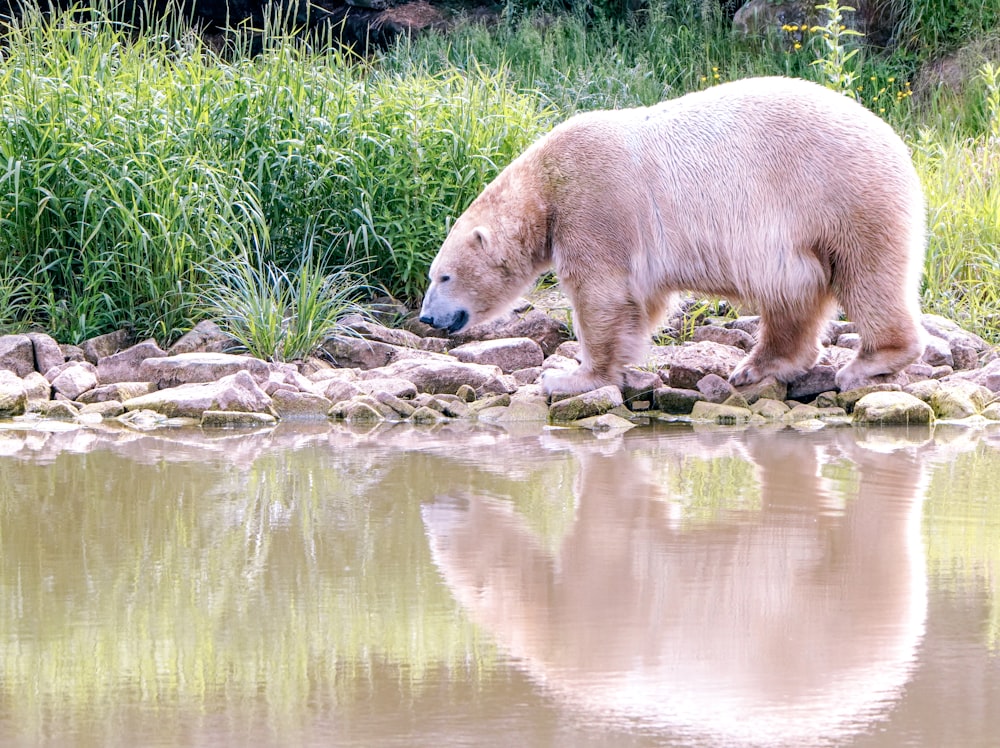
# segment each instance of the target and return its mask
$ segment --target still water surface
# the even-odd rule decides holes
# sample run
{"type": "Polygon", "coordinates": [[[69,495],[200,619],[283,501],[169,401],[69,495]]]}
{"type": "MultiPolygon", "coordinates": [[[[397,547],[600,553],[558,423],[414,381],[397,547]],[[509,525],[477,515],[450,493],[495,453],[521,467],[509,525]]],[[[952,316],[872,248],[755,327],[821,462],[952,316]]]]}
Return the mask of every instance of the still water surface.
{"type": "Polygon", "coordinates": [[[403,426],[366,432],[322,424],[254,433],[75,429],[27,432],[8,423],[0,432],[0,745],[649,746],[1000,746],[1000,430],[706,430],[662,424],[605,440],[574,430],[495,431],[464,423],[428,429],[403,426]]]}

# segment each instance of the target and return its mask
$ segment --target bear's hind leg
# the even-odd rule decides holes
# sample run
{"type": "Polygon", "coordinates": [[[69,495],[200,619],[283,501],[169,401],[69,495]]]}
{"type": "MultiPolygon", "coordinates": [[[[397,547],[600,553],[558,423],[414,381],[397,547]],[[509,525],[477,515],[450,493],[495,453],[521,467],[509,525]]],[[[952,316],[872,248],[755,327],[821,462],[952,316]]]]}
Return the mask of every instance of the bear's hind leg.
{"type": "Polygon", "coordinates": [[[741,362],[730,377],[731,384],[742,386],[756,383],[769,376],[773,376],[780,381],[789,382],[814,366],[820,354],[819,337],[832,312],[833,299],[825,294],[818,294],[810,302],[788,306],[766,306],[761,313],[761,320],[757,335],[758,340],[748,356],[741,362]]]}
{"type": "Polygon", "coordinates": [[[855,322],[861,339],[861,346],[854,359],[840,370],[835,377],[838,389],[845,391],[883,381],[895,375],[921,356],[925,347],[917,314],[906,304],[897,304],[883,296],[877,309],[872,305],[863,306],[846,298],[843,303],[849,318],[855,322]]]}

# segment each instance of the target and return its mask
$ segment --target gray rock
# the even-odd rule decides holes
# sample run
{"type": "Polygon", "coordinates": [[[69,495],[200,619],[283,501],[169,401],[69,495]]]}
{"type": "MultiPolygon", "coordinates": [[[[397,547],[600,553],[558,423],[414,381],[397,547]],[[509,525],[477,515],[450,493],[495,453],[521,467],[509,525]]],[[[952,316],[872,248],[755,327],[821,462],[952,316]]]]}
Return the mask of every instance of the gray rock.
{"type": "Polygon", "coordinates": [[[187,353],[222,353],[232,350],[238,345],[237,341],[224,331],[215,323],[209,320],[205,320],[196,324],[194,328],[177,340],[167,351],[167,355],[171,356],[187,353]]]}
{"type": "Polygon", "coordinates": [[[944,317],[933,314],[923,314],[921,318],[924,329],[931,335],[944,339],[952,346],[957,344],[972,348],[979,352],[984,352],[989,348],[989,344],[982,338],[961,328],[957,323],[944,317]]]}
{"type": "Polygon", "coordinates": [[[549,417],[549,406],[544,397],[536,394],[517,392],[510,400],[509,404],[505,407],[493,407],[480,412],[479,416],[482,421],[497,423],[513,423],[546,422],[549,417]]]}
{"type": "Polygon", "coordinates": [[[788,398],[788,385],[778,380],[773,376],[768,376],[756,383],[739,387],[738,392],[751,404],[761,398],[782,401],[788,398]]]}
{"type": "Polygon", "coordinates": [[[92,389],[98,385],[97,370],[96,366],[88,362],[68,362],[62,366],[50,369],[50,373],[59,372],[51,381],[52,389],[56,395],[62,395],[71,400],[75,400],[85,392],[92,389]]]}
{"type": "Polygon", "coordinates": [[[541,375],[544,370],[542,366],[537,366],[513,371],[511,375],[519,385],[528,385],[537,383],[541,375]]]}
{"type": "Polygon", "coordinates": [[[982,412],[981,415],[985,418],[994,421],[1000,421],[1000,401],[989,404],[982,412]]]}
{"type": "Polygon", "coordinates": [[[969,381],[983,386],[993,392],[1000,392],[1000,359],[996,359],[986,364],[983,368],[970,371],[955,372],[945,377],[942,381],[969,381]]]}
{"type": "Polygon", "coordinates": [[[994,393],[981,385],[968,381],[956,380],[942,383],[931,394],[928,402],[933,409],[936,416],[941,419],[961,419],[976,415],[982,411],[994,398],[994,393]]]}
{"type": "Polygon", "coordinates": [[[26,376],[35,369],[34,347],[30,338],[26,335],[0,335],[0,370],[10,371],[19,378],[26,376]]]}
{"type": "Polygon", "coordinates": [[[517,384],[512,377],[503,374],[499,367],[479,364],[467,364],[447,357],[444,359],[404,360],[379,369],[379,376],[404,379],[413,383],[419,392],[455,394],[463,384],[472,387],[479,395],[486,394],[513,393],[517,388],[517,384]]]}
{"type": "Polygon", "coordinates": [[[358,398],[334,404],[329,413],[329,417],[351,423],[375,423],[384,421],[385,417],[379,408],[374,404],[358,398]]]}
{"type": "Polygon", "coordinates": [[[95,414],[103,418],[116,418],[125,412],[122,403],[116,400],[107,400],[105,401],[95,402],[82,405],[79,410],[80,415],[88,415],[95,414]]]}
{"type": "Polygon", "coordinates": [[[603,414],[615,408],[623,405],[622,391],[612,385],[604,387],[554,402],[549,408],[549,416],[554,421],[573,421],[603,414]]]}
{"type": "Polygon", "coordinates": [[[544,354],[539,344],[531,338],[508,338],[469,342],[451,349],[449,353],[463,363],[472,363],[498,366],[505,373],[510,373],[516,370],[541,366],[544,360],[544,354]]]}
{"type": "Polygon", "coordinates": [[[834,344],[840,337],[857,334],[856,326],[852,321],[834,319],[829,321],[821,336],[822,345],[829,345],[834,344]]]}
{"type": "Polygon", "coordinates": [[[927,335],[925,341],[925,348],[922,356],[921,361],[933,367],[940,366],[954,366],[954,361],[950,345],[948,341],[940,337],[932,335],[927,335]]]}
{"type": "Polygon", "coordinates": [[[678,346],[670,365],[667,384],[672,387],[684,389],[694,389],[702,378],[711,373],[727,379],[745,355],[741,349],[706,341],[678,346]]]}
{"type": "MultiPolygon", "coordinates": [[[[78,362],[87,360],[82,348],[78,346],[67,344],[60,344],[59,347],[65,361],[68,362],[78,362]]],[[[48,373],[48,371],[41,372],[43,375],[48,373]]]]}
{"type": "Polygon", "coordinates": [[[372,377],[357,381],[354,385],[361,393],[374,395],[380,392],[388,393],[399,398],[411,399],[417,395],[417,388],[411,381],[398,377],[372,377]]]}
{"type": "Polygon", "coordinates": [[[84,354],[85,359],[96,366],[100,359],[114,354],[128,347],[132,341],[131,333],[126,330],[119,330],[110,333],[92,338],[82,343],[80,347],[84,354]]]}
{"type": "Polygon", "coordinates": [[[696,403],[705,399],[699,391],[685,388],[663,387],[657,389],[654,393],[655,408],[668,414],[681,415],[690,414],[696,403]]]}
{"type": "Polygon", "coordinates": [[[406,419],[411,417],[417,408],[411,403],[389,392],[380,391],[373,394],[376,401],[391,408],[400,418],[406,419]]]}
{"type": "Polygon", "coordinates": [[[419,348],[423,339],[419,335],[404,329],[390,328],[371,320],[366,319],[360,315],[354,314],[344,318],[339,322],[343,327],[354,331],[357,335],[368,340],[376,341],[399,347],[419,348]]]}
{"type": "Polygon", "coordinates": [[[607,413],[602,415],[585,418],[575,421],[574,425],[579,427],[588,429],[596,433],[623,433],[635,427],[634,423],[613,413],[607,413]]]}
{"type": "Polygon", "coordinates": [[[325,419],[333,403],[325,397],[313,393],[279,389],[271,395],[272,403],[277,416],[283,420],[290,419],[325,419]]]}
{"type": "MultiPolygon", "coordinates": [[[[217,381],[181,384],[127,400],[123,403],[126,410],[151,410],[169,417],[189,417],[200,418],[205,411],[235,411],[274,414],[272,400],[261,388],[254,377],[247,370],[241,370],[236,373],[224,376],[217,381]]],[[[180,354],[193,356],[204,355],[226,355],[222,354],[180,354]]]]}
{"type": "Polygon", "coordinates": [[[412,421],[419,424],[433,424],[443,421],[447,418],[443,413],[426,406],[417,407],[411,417],[412,421]]]}
{"type": "Polygon", "coordinates": [[[856,351],[860,349],[861,345],[860,335],[857,333],[845,333],[837,337],[835,342],[838,347],[845,348],[856,351]]]}
{"type": "Polygon", "coordinates": [[[622,390],[624,403],[634,410],[647,410],[654,406],[655,399],[655,391],[662,386],[662,381],[657,373],[633,368],[626,368],[624,376],[622,390]]]}
{"type": "Polygon", "coordinates": [[[111,401],[123,402],[129,399],[141,396],[155,391],[155,384],[148,382],[118,382],[113,384],[98,386],[79,395],[77,399],[80,403],[89,404],[111,401]]]}
{"type": "Polygon", "coordinates": [[[778,420],[791,410],[784,402],[767,398],[760,398],[750,405],[751,412],[768,420],[778,420]]]}
{"type": "Polygon", "coordinates": [[[703,325],[695,328],[692,337],[693,342],[700,342],[707,341],[738,348],[748,353],[755,343],[752,335],[740,329],[720,327],[713,325],[703,325]]]}
{"type": "Polygon", "coordinates": [[[186,353],[159,358],[148,358],[141,363],[135,376],[138,380],[154,382],[160,390],[187,384],[215,382],[239,372],[246,372],[252,376],[258,386],[268,381],[270,372],[270,366],[262,360],[246,356],[221,353],[186,353]]]}
{"type": "Polygon", "coordinates": [[[38,411],[42,417],[54,420],[60,420],[71,421],[75,420],[80,413],[80,410],[70,402],[62,400],[53,400],[41,403],[38,411]]]}
{"type": "Polygon", "coordinates": [[[202,412],[201,423],[202,428],[258,428],[274,426],[278,420],[272,415],[267,413],[234,411],[209,411],[202,412]]]}
{"type": "Polygon", "coordinates": [[[321,346],[321,350],[339,367],[368,370],[383,367],[399,361],[411,359],[442,359],[447,356],[415,348],[400,346],[354,336],[333,336],[326,339],[321,346]]]}
{"type": "Polygon", "coordinates": [[[727,380],[715,374],[708,374],[697,382],[697,390],[703,394],[706,401],[719,404],[724,402],[738,392],[736,388],[727,380]]]}
{"type": "Polygon", "coordinates": [[[52,393],[51,385],[47,379],[36,371],[30,373],[21,380],[23,384],[29,401],[46,401],[51,399],[52,393]]]}
{"type": "Polygon", "coordinates": [[[723,326],[728,329],[740,330],[755,337],[760,324],[760,317],[756,315],[750,316],[741,316],[733,320],[726,322],[723,326]]]}
{"type": "Polygon", "coordinates": [[[876,384],[858,388],[836,394],[836,404],[848,413],[852,413],[856,405],[864,396],[874,392],[884,392],[901,391],[902,389],[898,384],[876,384]]]}
{"type": "Polygon", "coordinates": [[[707,421],[722,425],[735,425],[749,422],[753,414],[749,409],[713,403],[706,401],[700,401],[695,403],[691,413],[692,420],[707,421]]]}
{"type": "Polygon", "coordinates": [[[853,422],[857,424],[890,425],[918,425],[931,423],[934,418],[933,410],[928,404],[905,392],[883,392],[870,393],[861,398],[854,406],[853,422]]]}
{"type": "Polygon", "coordinates": [[[51,368],[65,362],[65,357],[58,343],[49,335],[42,333],[28,333],[27,336],[32,342],[34,357],[34,370],[43,374],[51,368]]]}
{"type": "Polygon", "coordinates": [[[525,314],[511,313],[491,322],[475,326],[451,338],[454,344],[459,345],[478,340],[527,337],[535,341],[541,348],[546,357],[551,355],[561,343],[569,338],[569,332],[566,326],[540,311],[532,309],[525,314]]]}
{"type": "Polygon", "coordinates": [[[904,391],[915,396],[925,402],[929,403],[931,396],[941,385],[940,380],[928,379],[911,383],[902,389],[904,391]]]}
{"type": "Polygon", "coordinates": [[[320,394],[335,404],[339,402],[350,400],[363,393],[356,382],[340,380],[328,380],[321,389],[320,394]]]}
{"type": "Polygon", "coordinates": [[[135,381],[142,362],[151,358],[161,358],[166,356],[166,352],[161,349],[153,339],[148,339],[117,353],[101,358],[97,364],[97,371],[98,383],[103,385],[121,382],[135,381]]]}
{"type": "Polygon", "coordinates": [[[835,378],[837,369],[831,365],[819,364],[814,367],[788,384],[787,398],[792,399],[806,399],[837,388],[835,378]]]}
{"type": "Polygon", "coordinates": [[[23,380],[14,373],[6,369],[0,369],[0,417],[9,417],[22,415],[26,409],[28,401],[27,392],[23,380]]]}
{"type": "Polygon", "coordinates": [[[951,344],[951,348],[954,370],[971,370],[976,369],[979,365],[979,352],[974,348],[964,344],[960,341],[951,344]]]}

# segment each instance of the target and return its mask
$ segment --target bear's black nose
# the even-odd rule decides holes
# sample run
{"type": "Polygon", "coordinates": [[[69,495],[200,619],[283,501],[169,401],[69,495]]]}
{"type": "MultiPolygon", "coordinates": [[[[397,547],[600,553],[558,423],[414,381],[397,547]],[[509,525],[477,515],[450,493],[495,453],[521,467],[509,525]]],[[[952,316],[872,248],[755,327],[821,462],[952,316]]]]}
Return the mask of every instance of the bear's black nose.
{"type": "Polygon", "coordinates": [[[434,326],[434,321],[432,316],[426,315],[422,315],[419,319],[420,322],[427,325],[434,326]]]}

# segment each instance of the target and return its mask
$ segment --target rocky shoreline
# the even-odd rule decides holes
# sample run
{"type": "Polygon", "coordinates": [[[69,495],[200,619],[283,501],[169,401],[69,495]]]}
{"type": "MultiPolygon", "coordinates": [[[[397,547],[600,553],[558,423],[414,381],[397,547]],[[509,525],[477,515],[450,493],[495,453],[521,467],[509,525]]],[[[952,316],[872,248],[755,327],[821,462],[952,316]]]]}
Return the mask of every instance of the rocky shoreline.
{"type": "Polygon", "coordinates": [[[580,426],[600,432],[619,431],[657,419],[723,424],[785,423],[805,427],[829,422],[869,424],[929,424],[941,420],[1000,424],[1000,354],[982,339],[937,315],[923,315],[929,343],[922,359],[889,382],[841,393],[835,388],[834,374],[859,344],[850,322],[832,321],[827,329],[821,361],[810,371],[789,385],[772,380],[736,389],[726,379],[753,343],[757,317],[705,321],[686,343],[652,346],[645,365],[628,369],[623,388],[607,387],[574,397],[547,398],[537,384],[543,369],[574,367],[577,344],[557,317],[527,305],[502,319],[447,339],[411,319],[406,329],[389,327],[358,316],[344,321],[351,334],[329,337],[314,357],[300,364],[276,363],[226,352],[234,343],[214,323],[203,322],[165,351],[153,339],[134,343],[123,330],[75,346],[61,345],[44,333],[0,335],[0,418],[26,422],[60,420],[87,424],[115,420],[136,428],[199,424],[206,428],[267,427],[281,421],[334,419],[357,425],[402,421],[428,425],[461,418],[499,425],[533,422],[580,426]]]}

